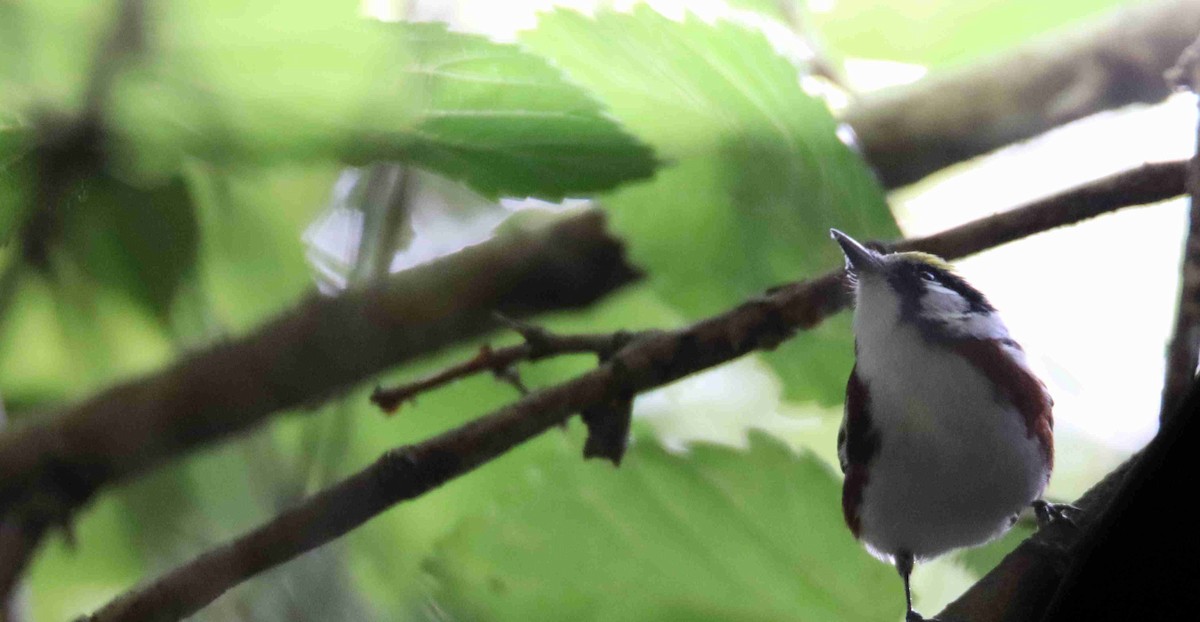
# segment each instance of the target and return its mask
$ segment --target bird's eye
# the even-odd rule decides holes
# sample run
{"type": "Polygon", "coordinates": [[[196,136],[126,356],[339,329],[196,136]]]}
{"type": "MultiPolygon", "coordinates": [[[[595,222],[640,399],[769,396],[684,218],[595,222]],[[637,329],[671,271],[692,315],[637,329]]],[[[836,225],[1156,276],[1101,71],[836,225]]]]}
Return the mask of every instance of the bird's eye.
{"type": "Polygon", "coordinates": [[[928,269],[920,269],[918,273],[921,279],[925,281],[936,283],[938,280],[937,276],[932,270],[928,269]]]}

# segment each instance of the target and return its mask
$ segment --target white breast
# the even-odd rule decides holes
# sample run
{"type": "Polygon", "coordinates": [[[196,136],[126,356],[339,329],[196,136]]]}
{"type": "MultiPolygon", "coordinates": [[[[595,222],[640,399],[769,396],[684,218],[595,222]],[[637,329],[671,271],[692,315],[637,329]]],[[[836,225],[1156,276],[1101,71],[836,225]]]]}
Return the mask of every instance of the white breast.
{"type": "MultiPolygon", "coordinates": [[[[882,283],[878,288],[860,284],[855,324],[858,345],[857,372],[866,385],[871,423],[880,440],[879,452],[871,462],[859,512],[862,539],[875,555],[886,558],[901,550],[909,550],[918,558],[934,557],[954,548],[981,544],[1005,532],[1015,515],[1040,496],[1048,477],[1038,442],[1028,436],[1022,416],[998,395],[991,383],[963,357],[926,343],[912,324],[899,322],[899,304],[882,283]]],[[[989,318],[988,332],[1004,329],[998,318],[989,318]]]]}

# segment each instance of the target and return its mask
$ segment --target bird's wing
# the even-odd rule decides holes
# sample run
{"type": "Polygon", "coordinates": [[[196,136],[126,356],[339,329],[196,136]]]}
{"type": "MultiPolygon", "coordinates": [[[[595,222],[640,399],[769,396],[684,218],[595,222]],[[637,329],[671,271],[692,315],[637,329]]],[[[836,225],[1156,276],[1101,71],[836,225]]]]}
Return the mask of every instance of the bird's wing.
{"type": "Polygon", "coordinates": [[[867,409],[867,387],[858,374],[856,365],[851,372],[847,384],[844,414],[837,438],[839,462],[843,473],[847,473],[852,464],[865,464],[873,452],[873,437],[870,432],[870,421],[867,409]]]}
{"type": "Polygon", "coordinates": [[[859,511],[868,477],[867,466],[879,449],[879,437],[872,429],[868,407],[869,389],[854,367],[848,380],[844,416],[838,438],[838,450],[840,466],[846,477],[843,485],[842,508],[847,525],[856,537],[860,536],[861,526],[859,511]]]}
{"type": "Polygon", "coordinates": [[[1030,370],[1021,347],[1011,339],[973,339],[954,340],[953,348],[998,387],[1001,393],[1016,409],[1022,417],[1029,435],[1038,439],[1049,465],[1053,465],[1053,400],[1043,382],[1030,370]]]}

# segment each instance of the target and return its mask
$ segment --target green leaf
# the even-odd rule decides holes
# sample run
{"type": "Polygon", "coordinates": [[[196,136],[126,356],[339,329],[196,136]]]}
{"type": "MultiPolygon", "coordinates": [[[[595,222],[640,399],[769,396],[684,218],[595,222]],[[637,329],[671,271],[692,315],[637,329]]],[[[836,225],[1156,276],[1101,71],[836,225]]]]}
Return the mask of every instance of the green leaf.
{"type": "Polygon", "coordinates": [[[137,550],[133,526],[138,522],[129,516],[122,502],[114,495],[102,495],[90,506],[73,518],[72,527],[79,544],[73,546],[58,534],[52,534],[33,561],[26,579],[29,588],[31,620],[67,620],[101,607],[112,598],[144,578],[149,569],[137,550]]]}
{"type": "Polygon", "coordinates": [[[486,196],[535,196],[552,199],[610,189],[623,182],[652,176],[657,163],[651,150],[622,129],[585,90],[566,80],[559,69],[515,45],[496,43],[480,36],[451,32],[442,24],[377,23],[328,8],[288,7],[275,10],[259,8],[247,16],[240,4],[225,9],[194,0],[173,3],[158,31],[166,32],[151,63],[125,80],[116,104],[117,125],[126,139],[137,147],[133,164],[143,169],[171,170],[185,151],[219,163],[267,159],[337,160],[352,164],[389,159],[414,164],[464,182],[486,196]]]}
{"type": "Polygon", "coordinates": [[[78,202],[66,204],[63,246],[68,257],[78,265],[82,272],[102,284],[120,291],[161,320],[167,317],[179,288],[195,274],[198,228],[194,205],[185,183],[177,178],[159,186],[141,187],[105,175],[86,184],[78,202]]]}
{"type": "MultiPolygon", "coordinates": [[[[676,23],[645,8],[630,14],[600,12],[593,18],[564,10],[544,15],[537,29],[523,34],[522,41],[550,58],[605,101],[620,120],[674,164],[650,182],[623,188],[603,200],[613,214],[613,224],[629,242],[634,261],[647,269],[657,290],[690,318],[710,314],[779,283],[797,280],[841,265],[840,251],[828,238],[829,227],[843,228],[863,237],[893,238],[898,233],[881,189],[863,162],[838,139],[836,123],[823,102],[804,92],[796,68],[773,50],[761,33],[727,23],[708,24],[694,18],[676,23]]],[[[840,403],[852,348],[850,333],[843,324],[801,336],[769,358],[780,366],[788,397],[840,403]],[[831,364],[823,355],[840,352],[831,364]]]]}
{"type": "Polygon", "coordinates": [[[1130,4],[1129,0],[1058,0],[1051,2],[1040,0],[894,0],[884,3],[873,0],[838,0],[829,11],[810,12],[808,19],[832,48],[845,55],[923,64],[937,67],[961,64],[1024,42],[1033,37],[1099,14],[1118,6],[1130,4]]]}
{"type": "Polygon", "coordinates": [[[428,565],[442,586],[441,603],[471,619],[524,620],[544,618],[547,611],[569,620],[882,620],[894,615],[903,607],[893,570],[871,559],[856,543],[841,519],[838,480],[819,460],[807,455],[798,456],[763,435],[753,435],[748,451],[699,445],[684,455],[670,454],[653,443],[636,443],[620,470],[569,455],[551,457],[525,478],[527,484],[498,509],[471,522],[444,542],[428,565]]]}
{"type": "Polygon", "coordinates": [[[979,547],[962,550],[956,554],[956,560],[978,576],[982,576],[993,569],[1001,560],[1020,544],[1035,533],[1035,529],[1023,524],[1018,524],[1001,538],[979,547]]]}
{"type": "Polygon", "coordinates": [[[121,291],[162,319],[167,315],[178,289],[194,272],[197,250],[197,221],[191,197],[183,181],[178,178],[160,186],[140,187],[109,177],[101,177],[88,184],[82,192],[80,202],[69,206],[64,244],[69,254],[85,272],[100,282],[121,291]]]}
{"type": "Polygon", "coordinates": [[[26,127],[18,125],[4,125],[0,120],[0,244],[8,243],[29,210],[32,180],[30,155],[32,150],[30,130],[26,127]]]}
{"type": "Polygon", "coordinates": [[[303,234],[321,208],[321,204],[338,174],[338,166],[328,163],[303,167],[285,166],[269,168],[221,168],[197,165],[187,167],[187,180],[195,193],[200,224],[200,280],[210,296],[209,307],[217,323],[236,331],[248,330],[292,305],[314,287],[312,269],[306,261],[303,234]]]}
{"type": "Polygon", "coordinates": [[[397,28],[411,46],[416,62],[407,70],[409,83],[420,80],[424,86],[410,145],[406,154],[415,163],[468,182],[487,197],[532,195],[559,198],[571,193],[587,193],[611,188],[621,182],[651,176],[656,165],[651,149],[627,133],[603,112],[600,103],[543,59],[512,45],[495,43],[478,36],[449,32],[439,24],[407,24],[397,28]]]}

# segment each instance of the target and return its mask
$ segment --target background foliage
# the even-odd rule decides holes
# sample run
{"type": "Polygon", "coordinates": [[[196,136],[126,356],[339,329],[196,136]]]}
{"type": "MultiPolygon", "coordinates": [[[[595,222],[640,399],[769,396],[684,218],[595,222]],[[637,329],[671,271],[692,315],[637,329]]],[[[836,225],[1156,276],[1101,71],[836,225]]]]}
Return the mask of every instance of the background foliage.
{"type": "MultiPolygon", "coordinates": [[[[651,279],[588,310],[547,319],[551,328],[594,331],[673,326],[720,310],[763,289],[837,265],[838,252],[825,236],[831,225],[868,237],[894,238],[900,231],[866,163],[840,139],[834,115],[809,80],[812,68],[769,34],[798,28],[838,62],[863,56],[949,69],[1111,6],[1115,0],[1024,1],[972,0],[842,0],[791,22],[785,3],[748,0],[721,3],[727,19],[669,18],[645,6],[587,14],[557,8],[508,43],[434,24],[384,23],[363,18],[356,3],[254,3],[196,0],[150,3],[142,48],[123,59],[104,105],[104,168],[72,188],[57,209],[44,263],[29,257],[22,228],[35,211],[44,165],[29,156],[56,121],[82,113],[118,3],[66,1],[0,3],[0,236],[0,386],[8,411],[26,417],[164,364],[191,348],[246,331],[293,304],[319,281],[330,287],[354,285],[358,245],[375,232],[353,230],[382,207],[338,185],[365,183],[345,168],[387,161],[422,171],[393,268],[402,268],[477,240],[506,219],[552,218],[562,207],[500,200],[585,198],[600,204],[651,279]]],[[[579,429],[547,435],[460,481],[388,513],[347,538],[240,587],[200,615],[200,619],[526,619],[665,620],[884,619],[901,608],[893,571],[867,557],[841,523],[832,440],[853,349],[847,321],[842,317],[764,357],[753,357],[638,400],[634,447],[622,468],[578,460],[579,429]]],[[[513,398],[511,387],[477,377],[424,397],[397,418],[383,419],[360,390],[107,494],[79,518],[74,548],[56,538],[33,567],[29,588],[35,620],[59,620],[88,611],[149,574],[168,568],[365,464],[384,450],[454,426],[513,398]]],[[[987,570],[1018,535],[925,570],[927,609],[987,570]]],[[[525,373],[529,384],[545,384],[584,370],[589,360],[540,362],[525,373]]],[[[469,344],[394,373],[410,379],[467,356],[480,344],[469,344]]],[[[1074,487],[1103,473],[1104,462],[1073,470],[1074,487]]]]}

